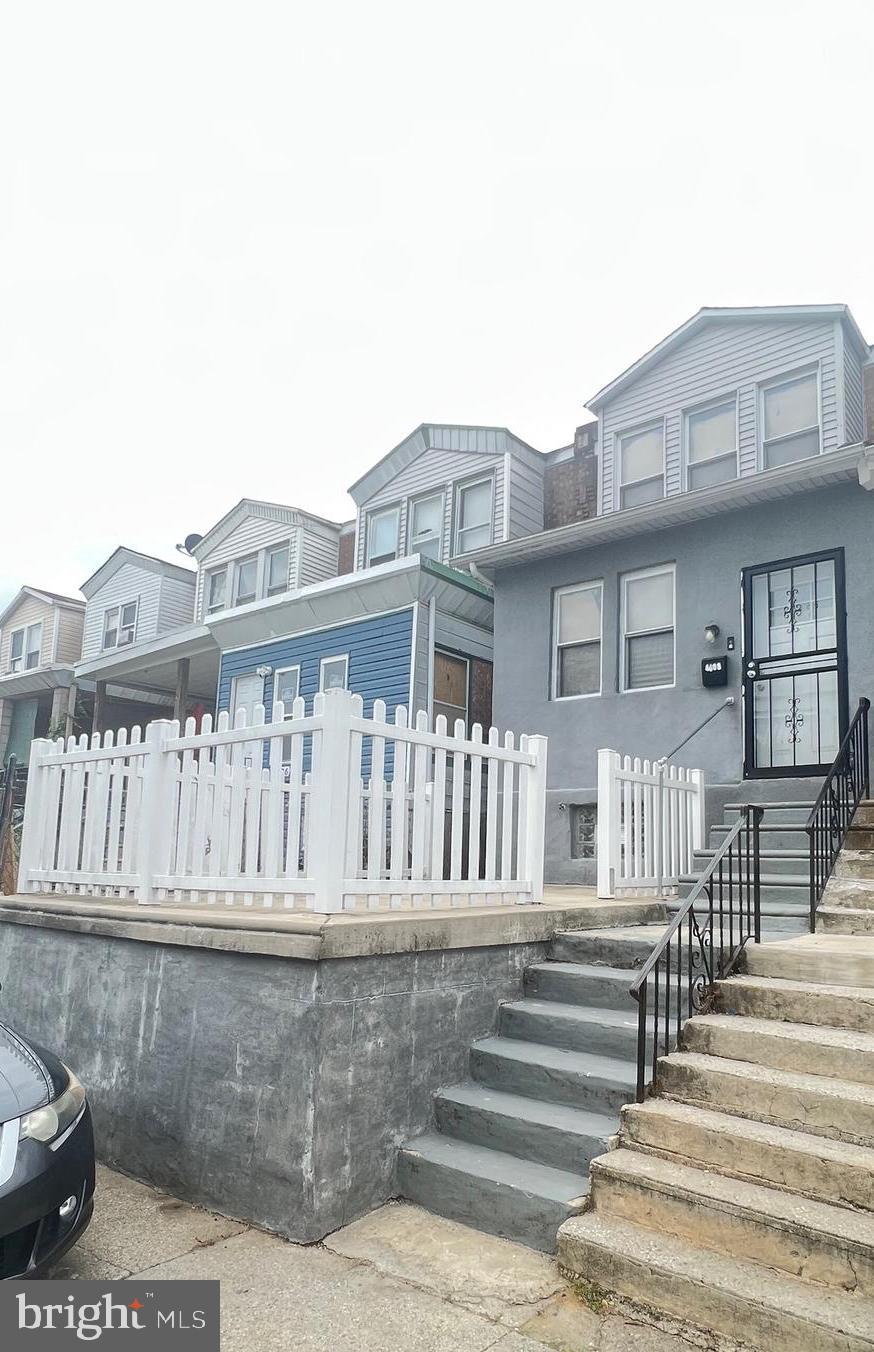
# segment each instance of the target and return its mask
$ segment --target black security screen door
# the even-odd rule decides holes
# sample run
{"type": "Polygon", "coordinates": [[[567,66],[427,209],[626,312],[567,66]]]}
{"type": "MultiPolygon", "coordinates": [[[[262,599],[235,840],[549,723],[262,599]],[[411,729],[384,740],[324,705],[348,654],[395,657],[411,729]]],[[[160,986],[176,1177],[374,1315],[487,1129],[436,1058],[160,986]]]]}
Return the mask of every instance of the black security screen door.
{"type": "Polygon", "coordinates": [[[843,550],[795,558],[743,571],[744,634],[745,777],[785,776],[824,773],[833,761],[847,726],[846,631],[843,550]]]}

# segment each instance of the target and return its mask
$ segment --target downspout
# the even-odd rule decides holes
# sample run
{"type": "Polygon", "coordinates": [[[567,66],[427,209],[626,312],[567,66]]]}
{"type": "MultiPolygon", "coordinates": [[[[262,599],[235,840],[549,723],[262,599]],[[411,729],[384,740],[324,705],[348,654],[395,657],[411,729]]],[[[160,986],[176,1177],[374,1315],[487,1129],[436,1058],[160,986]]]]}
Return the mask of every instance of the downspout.
{"type": "Polygon", "coordinates": [[[436,623],[436,598],[432,596],[428,602],[428,676],[427,699],[427,710],[430,727],[431,726],[433,713],[433,694],[435,655],[436,623]]]}

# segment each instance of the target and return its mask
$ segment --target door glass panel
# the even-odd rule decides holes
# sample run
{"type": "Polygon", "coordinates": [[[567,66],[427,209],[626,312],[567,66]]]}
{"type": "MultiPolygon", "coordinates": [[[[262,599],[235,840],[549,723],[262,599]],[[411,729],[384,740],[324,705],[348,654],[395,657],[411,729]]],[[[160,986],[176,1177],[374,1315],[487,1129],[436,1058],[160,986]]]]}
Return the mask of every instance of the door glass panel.
{"type": "Polygon", "coordinates": [[[792,569],[792,632],[793,652],[810,652],[816,648],[815,577],[815,565],[811,563],[792,569]]]}
{"type": "Polygon", "coordinates": [[[820,753],[817,759],[819,764],[831,764],[837,755],[840,741],[839,733],[840,728],[837,671],[818,673],[814,679],[817,681],[819,705],[818,727],[820,748],[820,753]]]}
{"type": "Polygon", "coordinates": [[[817,648],[826,648],[835,647],[837,639],[834,562],[830,559],[816,563],[816,608],[817,648]]]}

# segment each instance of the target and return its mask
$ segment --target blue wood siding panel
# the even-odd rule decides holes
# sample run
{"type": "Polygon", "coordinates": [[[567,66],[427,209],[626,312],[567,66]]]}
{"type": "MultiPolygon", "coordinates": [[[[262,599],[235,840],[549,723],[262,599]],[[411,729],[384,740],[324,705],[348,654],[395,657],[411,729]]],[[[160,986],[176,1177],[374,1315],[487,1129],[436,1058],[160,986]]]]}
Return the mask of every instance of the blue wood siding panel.
{"type": "MultiPolygon", "coordinates": [[[[398,612],[364,619],[328,629],[273,640],[222,655],[218,687],[218,710],[230,708],[231,683],[234,677],[253,673],[259,665],[268,665],[275,669],[297,665],[301,667],[300,691],[305,700],[307,714],[311,713],[313,697],[318,690],[321,658],[349,653],[349,689],[363,696],[365,715],[372,713],[374,699],[385,699],[390,719],[397,704],[407,705],[409,699],[412,640],[412,608],[398,612]]],[[[272,716],[273,679],[265,677],[264,703],[267,720],[272,716]]]]}

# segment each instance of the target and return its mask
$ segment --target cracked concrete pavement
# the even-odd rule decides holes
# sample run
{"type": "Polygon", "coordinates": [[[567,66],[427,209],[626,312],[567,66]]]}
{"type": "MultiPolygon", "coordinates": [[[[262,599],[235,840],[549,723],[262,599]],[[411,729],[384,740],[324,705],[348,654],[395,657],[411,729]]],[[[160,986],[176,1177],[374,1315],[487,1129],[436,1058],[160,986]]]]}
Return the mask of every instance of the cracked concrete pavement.
{"type": "Polygon", "coordinates": [[[642,1323],[626,1314],[592,1311],[560,1276],[552,1259],[507,1241],[494,1239],[406,1204],[390,1204],[328,1237],[323,1244],[300,1246],[222,1216],[203,1211],[101,1167],[94,1219],[86,1234],[51,1275],[72,1278],[215,1278],[221,1281],[222,1352],[275,1352],[492,1352],[659,1352],[687,1352],[690,1347],[709,1348],[707,1338],[690,1343],[674,1333],[642,1323]]]}

